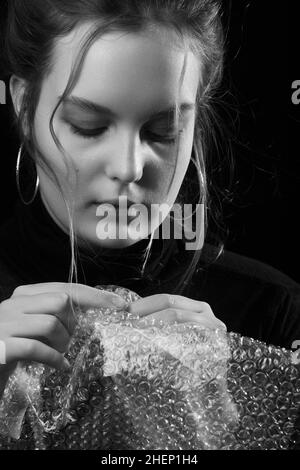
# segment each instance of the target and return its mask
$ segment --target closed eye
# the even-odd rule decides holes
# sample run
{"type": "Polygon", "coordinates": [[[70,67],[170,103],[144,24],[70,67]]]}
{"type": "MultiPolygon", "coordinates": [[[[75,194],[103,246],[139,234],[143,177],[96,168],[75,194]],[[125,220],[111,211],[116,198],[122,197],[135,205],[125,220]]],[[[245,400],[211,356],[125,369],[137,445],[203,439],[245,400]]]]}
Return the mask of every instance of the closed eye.
{"type": "Polygon", "coordinates": [[[70,126],[71,131],[75,134],[79,135],[84,138],[96,138],[103,134],[104,130],[105,132],[106,127],[97,128],[93,129],[84,129],[76,126],[72,124],[69,124],[70,126]]]}
{"type": "MultiPolygon", "coordinates": [[[[97,128],[93,129],[81,128],[70,123],[70,128],[73,133],[85,139],[96,139],[102,135],[108,127],[97,128]]],[[[180,130],[177,134],[173,135],[168,135],[164,136],[162,135],[156,134],[148,130],[149,131],[144,131],[146,134],[146,140],[155,142],[159,142],[171,145],[175,143],[178,137],[184,130],[180,130]]]]}

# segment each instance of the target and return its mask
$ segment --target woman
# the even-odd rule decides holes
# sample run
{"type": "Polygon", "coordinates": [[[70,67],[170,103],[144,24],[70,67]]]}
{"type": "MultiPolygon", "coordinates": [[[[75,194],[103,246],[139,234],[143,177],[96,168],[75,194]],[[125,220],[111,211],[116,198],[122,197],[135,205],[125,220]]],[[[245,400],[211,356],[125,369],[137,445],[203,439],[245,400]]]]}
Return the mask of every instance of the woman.
{"type": "Polygon", "coordinates": [[[95,285],[115,284],[128,287],[144,297],[127,308],[150,321],[187,322],[199,323],[210,328],[222,328],[291,349],[293,341],[300,339],[300,287],[285,275],[264,264],[225,251],[208,243],[208,238],[194,250],[187,250],[184,241],[173,237],[153,237],[161,222],[157,211],[146,213],[138,240],[129,229],[131,218],[122,225],[111,216],[103,220],[102,204],[113,201],[115,205],[121,196],[148,209],[166,203],[169,210],[163,217],[167,221],[172,205],[197,202],[204,210],[196,231],[207,233],[208,216],[215,209],[208,193],[207,156],[212,127],[209,121],[211,98],[222,76],[224,49],[219,1],[79,0],[11,0],[5,36],[5,69],[10,77],[10,89],[15,119],[21,140],[16,172],[21,201],[17,203],[12,217],[1,227],[0,282],[1,287],[0,332],[3,365],[0,370],[3,386],[16,361],[24,359],[37,361],[58,368],[69,368],[64,356],[74,328],[74,304],[84,308],[110,305],[121,298],[99,292],[95,285]],[[26,160],[33,163],[33,184],[28,185],[29,195],[21,187],[21,163],[26,160]],[[105,222],[111,236],[120,226],[126,237],[104,237],[105,222]],[[199,182],[199,200],[193,184],[199,182]]]}

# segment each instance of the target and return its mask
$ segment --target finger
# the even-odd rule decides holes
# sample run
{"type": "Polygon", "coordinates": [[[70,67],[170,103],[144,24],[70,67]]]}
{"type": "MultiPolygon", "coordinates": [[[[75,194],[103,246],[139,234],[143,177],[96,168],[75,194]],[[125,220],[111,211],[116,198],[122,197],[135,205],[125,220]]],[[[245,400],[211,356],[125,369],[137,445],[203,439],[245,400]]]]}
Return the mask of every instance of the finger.
{"type": "Polygon", "coordinates": [[[54,292],[52,293],[59,292],[68,294],[71,299],[75,303],[81,308],[94,308],[105,307],[124,308],[127,304],[124,299],[120,296],[111,292],[103,291],[86,285],[73,283],[63,283],[53,282],[49,283],[31,284],[17,287],[14,291],[12,297],[15,297],[19,295],[30,295],[54,292]]]}
{"type": "Polygon", "coordinates": [[[39,314],[52,315],[58,318],[70,334],[72,334],[76,325],[76,319],[70,305],[68,295],[64,293],[52,292],[54,293],[50,293],[27,295],[19,295],[3,302],[0,306],[0,320],[1,324],[8,321],[19,318],[19,316],[23,314],[27,315],[32,314],[37,315],[39,314]]]}
{"type": "Polygon", "coordinates": [[[18,318],[18,321],[13,321],[1,324],[1,337],[14,337],[32,339],[36,339],[50,346],[60,352],[65,352],[70,341],[71,337],[59,319],[52,315],[40,315],[38,314],[30,317],[25,315],[18,318]]]}
{"type": "Polygon", "coordinates": [[[192,323],[200,325],[207,328],[214,329],[226,329],[226,327],[223,322],[222,322],[215,317],[211,317],[207,315],[202,315],[201,313],[197,312],[175,309],[167,309],[146,316],[141,319],[136,321],[134,325],[141,327],[141,328],[153,326],[158,326],[161,324],[188,323],[192,323]]]}
{"type": "Polygon", "coordinates": [[[133,314],[137,314],[141,317],[165,309],[172,308],[184,310],[188,310],[198,312],[202,312],[211,308],[207,303],[199,301],[185,297],[177,295],[165,294],[157,294],[155,295],[149,296],[138,300],[132,303],[128,306],[127,311],[133,314]]]}
{"type": "Polygon", "coordinates": [[[21,360],[30,361],[34,361],[45,364],[51,367],[62,370],[69,370],[70,366],[68,362],[61,353],[50,347],[36,340],[24,338],[9,338],[4,341],[6,353],[5,356],[5,363],[8,364],[21,360]]]}

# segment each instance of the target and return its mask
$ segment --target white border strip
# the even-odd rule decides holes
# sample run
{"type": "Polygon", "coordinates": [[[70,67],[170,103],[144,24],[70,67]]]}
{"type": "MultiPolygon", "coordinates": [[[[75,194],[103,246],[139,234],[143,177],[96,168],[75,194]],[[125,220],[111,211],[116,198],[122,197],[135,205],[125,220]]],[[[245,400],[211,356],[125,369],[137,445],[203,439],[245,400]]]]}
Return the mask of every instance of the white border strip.
{"type": "Polygon", "coordinates": [[[2,365],[6,364],[6,345],[4,341],[0,340],[0,365],[2,365]]]}

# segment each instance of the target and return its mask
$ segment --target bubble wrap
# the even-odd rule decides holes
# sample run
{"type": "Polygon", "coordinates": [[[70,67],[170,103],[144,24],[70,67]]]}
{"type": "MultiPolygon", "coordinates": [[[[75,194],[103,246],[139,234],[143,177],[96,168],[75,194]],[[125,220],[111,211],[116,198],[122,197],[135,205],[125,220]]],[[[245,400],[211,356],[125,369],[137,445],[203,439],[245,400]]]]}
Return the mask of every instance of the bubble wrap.
{"type": "MultiPolygon", "coordinates": [[[[291,352],[222,330],[210,330],[194,324],[178,324],[140,325],[137,318],[127,312],[117,312],[110,308],[100,308],[78,313],[78,322],[66,356],[72,367],[70,372],[61,372],[37,363],[19,363],[9,380],[0,403],[0,449],[86,449],[109,450],[182,450],[222,449],[227,450],[252,449],[293,449],[299,445],[300,367],[291,352]]],[[[141,298],[133,292],[117,286],[97,286],[97,288],[115,292],[130,303],[141,298]]]]}

